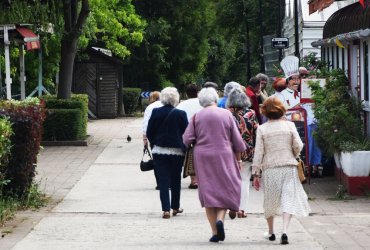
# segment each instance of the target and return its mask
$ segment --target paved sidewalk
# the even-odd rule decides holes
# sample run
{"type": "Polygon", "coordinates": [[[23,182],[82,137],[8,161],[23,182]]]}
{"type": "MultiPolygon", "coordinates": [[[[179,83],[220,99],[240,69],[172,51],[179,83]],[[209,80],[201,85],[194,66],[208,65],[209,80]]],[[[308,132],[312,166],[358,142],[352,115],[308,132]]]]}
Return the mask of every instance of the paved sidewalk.
{"type": "MultiPolygon", "coordinates": [[[[87,147],[47,147],[40,153],[37,177],[45,191],[53,199],[49,206],[36,212],[20,212],[14,221],[9,223],[5,228],[11,228],[13,232],[0,239],[0,249],[114,249],[207,249],[211,248],[226,249],[273,249],[277,248],[292,249],[370,249],[370,199],[363,198],[347,201],[330,201],[326,198],[333,197],[338,184],[334,178],[313,179],[311,185],[304,185],[309,195],[313,199],[310,203],[313,212],[311,217],[292,220],[289,232],[290,244],[282,247],[276,242],[268,242],[261,238],[267,227],[262,212],[263,193],[251,190],[250,208],[248,219],[225,220],[226,240],[220,244],[212,244],[207,242],[210,232],[204,211],[199,204],[196,190],[187,189],[189,180],[185,179],[182,184],[182,206],[186,212],[169,220],[162,220],[158,191],[154,190],[155,182],[152,172],[141,173],[138,166],[141,156],[141,118],[125,118],[120,119],[90,121],[88,127],[88,133],[94,137],[92,143],[87,147]],[[129,133],[133,140],[128,144],[125,139],[129,133]]],[[[282,225],[280,216],[276,220],[276,231],[279,235],[282,225]]]]}

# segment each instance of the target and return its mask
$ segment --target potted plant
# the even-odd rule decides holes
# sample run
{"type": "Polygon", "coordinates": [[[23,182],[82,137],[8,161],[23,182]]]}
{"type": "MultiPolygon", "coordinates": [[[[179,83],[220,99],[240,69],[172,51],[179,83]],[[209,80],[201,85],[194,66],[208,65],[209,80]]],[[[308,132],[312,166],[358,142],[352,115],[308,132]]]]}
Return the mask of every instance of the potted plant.
{"type": "Polygon", "coordinates": [[[314,135],[323,151],[326,156],[336,156],[337,166],[342,168],[343,172],[347,177],[360,176],[367,177],[370,185],[370,154],[370,139],[365,135],[364,124],[362,118],[362,103],[352,92],[347,78],[343,70],[339,69],[330,71],[326,80],[326,86],[322,89],[316,81],[309,82],[313,95],[313,99],[315,103],[314,110],[315,117],[318,121],[318,129],[314,135]]]}

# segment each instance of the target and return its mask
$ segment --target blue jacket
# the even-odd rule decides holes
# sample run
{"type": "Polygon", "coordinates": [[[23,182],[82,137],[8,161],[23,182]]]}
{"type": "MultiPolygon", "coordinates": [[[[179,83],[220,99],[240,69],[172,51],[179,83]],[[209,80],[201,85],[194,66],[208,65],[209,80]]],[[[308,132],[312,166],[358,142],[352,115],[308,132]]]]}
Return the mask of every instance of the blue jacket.
{"type": "Polygon", "coordinates": [[[188,124],[187,117],[185,111],[177,109],[170,105],[165,105],[165,106],[158,108],[153,109],[151,116],[149,120],[146,135],[151,145],[151,146],[156,145],[162,147],[177,148],[181,148],[184,152],[186,148],[183,143],[182,136],[188,124]]]}

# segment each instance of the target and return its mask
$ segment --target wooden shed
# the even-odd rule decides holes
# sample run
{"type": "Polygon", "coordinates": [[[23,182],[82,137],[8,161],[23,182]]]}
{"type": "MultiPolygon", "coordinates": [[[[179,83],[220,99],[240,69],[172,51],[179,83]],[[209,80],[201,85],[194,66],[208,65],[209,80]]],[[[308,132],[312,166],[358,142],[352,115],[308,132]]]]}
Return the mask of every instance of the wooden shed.
{"type": "Polygon", "coordinates": [[[94,115],[99,118],[114,118],[122,114],[123,110],[122,105],[122,64],[123,62],[117,58],[111,55],[109,50],[94,47],[87,50],[86,53],[88,56],[87,60],[75,61],[74,67],[72,91],[74,93],[81,93],[88,94],[89,100],[89,113],[94,115]]]}

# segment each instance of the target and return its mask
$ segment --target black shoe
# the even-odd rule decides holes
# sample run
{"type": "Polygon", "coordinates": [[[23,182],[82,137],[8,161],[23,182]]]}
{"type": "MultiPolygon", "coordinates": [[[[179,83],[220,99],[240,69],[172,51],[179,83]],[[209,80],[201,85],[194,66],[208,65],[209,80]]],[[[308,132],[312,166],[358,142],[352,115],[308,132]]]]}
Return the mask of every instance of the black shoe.
{"type": "Polygon", "coordinates": [[[275,234],[273,234],[265,233],[264,238],[269,240],[270,241],[275,241],[276,239],[276,238],[275,234]]]}
{"type": "Polygon", "coordinates": [[[275,234],[272,234],[268,237],[269,241],[275,241],[276,239],[276,238],[275,234]]]}
{"type": "Polygon", "coordinates": [[[289,244],[288,240],[288,236],[284,233],[283,235],[282,233],[281,239],[281,243],[282,245],[289,244]]]}
{"type": "Polygon", "coordinates": [[[155,190],[159,190],[159,186],[157,186],[156,185],[155,190]]]}
{"type": "Polygon", "coordinates": [[[217,235],[213,235],[209,240],[210,242],[214,242],[215,243],[219,242],[219,239],[217,235]]]}
{"type": "Polygon", "coordinates": [[[220,220],[216,222],[217,233],[217,237],[218,237],[220,241],[224,241],[225,237],[224,226],[222,221],[220,220]]]}

